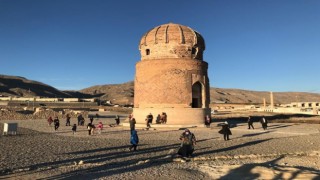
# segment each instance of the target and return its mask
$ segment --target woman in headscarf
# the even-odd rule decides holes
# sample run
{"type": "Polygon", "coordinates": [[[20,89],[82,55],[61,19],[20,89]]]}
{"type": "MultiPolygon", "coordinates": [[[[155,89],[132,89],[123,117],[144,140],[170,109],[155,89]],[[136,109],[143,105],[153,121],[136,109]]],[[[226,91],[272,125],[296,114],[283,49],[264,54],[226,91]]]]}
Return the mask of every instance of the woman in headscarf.
{"type": "Polygon", "coordinates": [[[196,139],[194,134],[190,132],[190,130],[189,129],[185,129],[185,131],[181,134],[180,138],[181,142],[181,146],[178,152],[178,154],[182,156],[183,157],[191,157],[194,150],[194,146],[196,145],[196,139]]]}
{"type": "Polygon", "coordinates": [[[229,125],[227,121],[226,120],[222,126],[222,128],[219,132],[219,133],[224,135],[224,139],[225,141],[230,140],[229,137],[229,135],[232,135],[229,125]]]}

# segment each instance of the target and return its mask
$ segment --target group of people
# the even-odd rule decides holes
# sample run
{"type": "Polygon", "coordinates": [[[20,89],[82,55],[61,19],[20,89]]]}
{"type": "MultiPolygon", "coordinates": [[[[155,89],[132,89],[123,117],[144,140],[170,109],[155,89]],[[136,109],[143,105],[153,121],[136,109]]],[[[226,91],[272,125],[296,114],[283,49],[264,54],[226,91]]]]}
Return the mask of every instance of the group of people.
{"type": "MultiPolygon", "coordinates": [[[[185,129],[183,133],[180,136],[181,144],[178,151],[178,155],[185,157],[191,157],[194,151],[194,148],[196,144],[196,137],[189,129],[185,129]]],[[[135,128],[136,121],[132,113],[128,116],[130,127],[130,142],[131,146],[129,148],[130,151],[136,151],[138,146],[139,140],[138,134],[135,128]]],[[[90,117],[90,123],[87,124],[88,135],[93,135],[97,128],[99,135],[104,127],[101,121],[96,127],[93,123],[93,117],[90,117]]],[[[219,133],[223,135],[224,140],[226,141],[230,140],[229,136],[232,135],[229,124],[226,120],[221,126],[219,133]]],[[[60,124],[57,115],[55,118],[49,117],[48,122],[49,126],[53,121],[55,131],[57,131],[60,124]]],[[[146,116],[145,122],[146,121],[147,128],[151,128],[151,125],[153,121],[153,116],[151,113],[146,116]]],[[[167,119],[166,113],[162,113],[162,115],[158,114],[156,122],[166,123],[166,117],[167,119]]],[[[264,130],[267,130],[268,122],[264,116],[259,120],[264,130]]],[[[253,123],[253,119],[249,116],[247,121],[248,125],[248,129],[254,129],[253,123]]],[[[205,126],[210,127],[211,120],[211,116],[207,115],[205,118],[205,126]]],[[[81,114],[78,117],[78,125],[82,125],[82,120],[85,121],[81,114]]],[[[67,114],[66,126],[70,126],[70,119],[71,117],[67,114]]],[[[77,129],[77,125],[75,123],[72,127],[73,134],[75,134],[77,129]]],[[[117,125],[119,125],[120,121],[119,115],[115,119],[117,125]]]]}
{"type": "MultiPolygon", "coordinates": [[[[94,124],[94,116],[90,115],[92,116],[89,116],[89,118],[90,122],[87,125],[88,135],[94,135],[95,130],[97,130],[98,134],[102,134],[101,133],[103,129],[103,123],[100,121],[97,126],[95,125],[94,124]]],[[[99,115],[97,114],[95,116],[97,121],[98,119],[99,121],[99,115]]],[[[78,117],[78,121],[79,123],[79,119],[78,117]]]]}
{"type": "MultiPolygon", "coordinates": [[[[185,130],[181,135],[179,139],[181,140],[181,145],[178,151],[178,154],[184,157],[190,157],[192,154],[194,150],[194,146],[196,145],[196,140],[195,136],[189,129],[185,129],[185,130]]],[[[130,135],[131,133],[130,140],[131,145],[129,148],[130,151],[136,151],[139,142],[139,138],[137,132],[135,128],[136,122],[135,117],[134,119],[133,114],[131,114],[128,116],[130,127],[130,135]]],[[[150,113],[151,114],[147,115],[146,119],[147,127],[149,123],[152,123],[153,117],[154,116],[150,113]]]]}
{"type": "Polygon", "coordinates": [[[52,119],[51,115],[47,120],[49,126],[51,126],[52,122],[54,125],[54,130],[57,131],[59,129],[60,125],[60,121],[58,117],[59,116],[55,116],[55,117],[56,118],[52,119]]]}
{"type": "MultiPolygon", "coordinates": [[[[223,134],[224,138],[225,141],[230,140],[229,135],[232,135],[230,128],[230,127],[227,121],[226,121],[221,125],[222,129],[218,132],[221,134],[223,134]]],[[[266,130],[268,126],[268,122],[267,120],[263,115],[261,119],[260,118],[260,122],[261,124],[263,129],[266,130]]],[[[250,116],[249,116],[247,121],[248,125],[248,129],[254,129],[253,122],[254,122],[252,117],[250,116]]]]}
{"type": "MultiPolygon", "coordinates": [[[[161,115],[159,114],[157,115],[156,120],[156,124],[166,124],[167,122],[167,114],[164,112],[163,111],[161,115]]],[[[153,117],[152,113],[149,113],[146,117],[145,119],[147,131],[150,127],[151,129],[151,125],[153,122],[154,117],[153,117]]]]}
{"type": "Polygon", "coordinates": [[[160,116],[160,114],[158,114],[156,120],[156,124],[166,124],[167,122],[167,116],[166,112],[162,112],[160,116]]]}
{"type": "MultiPolygon", "coordinates": [[[[101,122],[99,122],[97,126],[94,125],[93,120],[94,120],[93,116],[90,116],[89,119],[90,119],[90,123],[87,124],[88,135],[93,135],[95,130],[97,129],[99,135],[100,134],[103,129],[103,123],[101,122]]],[[[59,116],[55,116],[55,117],[53,120],[51,116],[47,119],[47,121],[49,126],[51,126],[52,122],[54,125],[54,130],[56,131],[59,129],[60,125],[60,121],[58,117],[59,116]]],[[[81,113],[77,117],[78,122],[78,126],[84,126],[85,119],[84,118],[81,113]]],[[[71,126],[71,116],[68,114],[66,114],[66,126],[71,126]]],[[[77,129],[77,124],[73,124],[72,128],[71,129],[74,135],[76,133],[77,129]]],[[[120,119],[117,115],[117,119],[116,120],[118,125],[118,120],[120,123],[120,119]]],[[[96,117],[98,117],[97,114],[96,117]]]]}
{"type": "Polygon", "coordinates": [[[99,131],[98,132],[98,134],[102,134],[101,133],[103,129],[103,123],[100,121],[96,127],[93,123],[93,122],[88,123],[87,125],[88,135],[94,135],[95,130],[99,131]]]}

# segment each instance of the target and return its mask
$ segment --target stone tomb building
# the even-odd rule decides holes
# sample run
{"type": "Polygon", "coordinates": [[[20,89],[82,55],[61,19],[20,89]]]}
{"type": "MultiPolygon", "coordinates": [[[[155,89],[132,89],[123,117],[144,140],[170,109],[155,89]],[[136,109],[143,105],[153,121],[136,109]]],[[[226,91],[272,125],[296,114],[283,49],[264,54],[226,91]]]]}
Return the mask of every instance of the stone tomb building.
{"type": "Polygon", "coordinates": [[[203,124],[206,115],[210,115],[211,111],[209,107],[210,99],[210,91],[209,81],[207,73],[208,67],[208,63],[203,60],[203,52],[205,49],[205,43],[203,37],[197,32],[189,27],[178,24],[169,23],[155,27],[149,31],[141,38],[139,47],[141,55],[141,61],[136,63],[136,72],[134,86],[134,104],[133,115],[138,123],[145,123],[146,116],[151,112],[154,117],[154,124],[157,115],[163,112],[167,113],[167,125],[196,125],[203,124]]]}

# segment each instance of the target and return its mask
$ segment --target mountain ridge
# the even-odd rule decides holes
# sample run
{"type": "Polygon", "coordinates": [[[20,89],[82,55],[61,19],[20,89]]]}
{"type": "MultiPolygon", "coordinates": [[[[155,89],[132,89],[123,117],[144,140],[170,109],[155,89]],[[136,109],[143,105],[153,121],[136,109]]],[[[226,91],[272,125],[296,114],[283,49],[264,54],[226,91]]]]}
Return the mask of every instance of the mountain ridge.
{"type": "MultiPolygon", "coordinates": [[[[132,81],[120,84],[112,84],[96,85],[76,91],[68,90],[61,91],[49,85],[36,81],[30,80],[26,78],[18,76],[0,75],[0,95],[5,96],[30,97],[38,96],[45,97],[83,98],[97,98],[101,100],[108,100],[118,104],[132,104],[134,95],[134,82],[132,81]]],[[[270,91],[256,91],[233,88],[225,88],[211,87],[210,90],[211,103],[228,103],[251,104],[259,104],[263,103],[263,98],[265,98],[266,102],[270,103],[270,91]]],[[[282,104],[294,102],[320,102],[320,94],[316,93],[300,92],[273,92],[274,100],[275,103],[282,104]]]]}

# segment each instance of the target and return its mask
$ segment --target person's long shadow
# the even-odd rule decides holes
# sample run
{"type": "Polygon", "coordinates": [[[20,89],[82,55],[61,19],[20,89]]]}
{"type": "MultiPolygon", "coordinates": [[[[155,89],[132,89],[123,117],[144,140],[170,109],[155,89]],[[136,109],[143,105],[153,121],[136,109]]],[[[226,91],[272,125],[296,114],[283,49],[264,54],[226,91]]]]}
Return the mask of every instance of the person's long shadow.
{"type": "Polygon", "coordinates": [[[179,130],[142,130],[144,131],[139,130],[139,135],[143,135],[153,133],[151,134],[163,133],[172,132],[181,131],[179,130]]]}
{"type": "MultiPolygon", "coordinates": [[[[172,145],[161,146],[144,149],[133,152],[118,152],[105,155],[101,156],[92,156],[85,158],[71,159],[67,161],[71,161],[83,159],[87,163],[92,163],[107,162],[107,163],[90,168],[76,170],[58,175],[49,177],[43,179],[69,179],[84,178],[84,174],[89,173],[88,179],[112,176],[110,175],[120,174],[124,172],[133,172],[140,169],[149,168],[152,166],[159,166],[171,162],[171,161],[165,159],[167,154],[150,157],[139,157],[138,154],[153,153],[157,151],[163,151],[178,147],[180,144],[170,144],[172,145]],[[132,159],[119,162],[108,162],[107,159],[121,158],[130,157],[128,156],[135,157],[132,159]],[[152,161],[148,163],[137,164],[137,162],[146,160],[148,159],[152,159],[152,161]]],[[[61,164],[63,162],[56,162],[61,164]]]]}
{"type": "MultiPolygon", "coordinates": [[[[113,175],[125,173],[123,172],[134,172],[142,169],[149,168],[155,166],[159,167],[161,165],[169,163],[171,161],[156,161],[162,158],[162,156],[155,156],[152,160],[157,162],[141,163],[142,164],[137,163],[137,159],[125,161],[121,163],[113,164],[107,164],[100,166],[84,169],[75,170],[68,173],[64,173],[59,175],[52,176],[44,179],[48,180],[65,179],[71,179],[69,180],[76,179],[95,179],[103,177],[105,178],[113,175]]],[[[144,161],[147,159],[139,159],[139,161],[144,161]]]]}
{"type": "MultiPolygon", "coordinates": [[[[242,137],[251,137],[260,135],[267,134],[273,131],[265,131],[263,132],[255,133],[242,135],[242,137]]],[[[235,137],[234,139],[236,139],[235,137]]]]}
{"type": "Polygon", "coordinates": [[[120,134],[126,132],[130,132],[130,130],[113,130],[105,129],[100,133],[103,134],[120,134]]]}
{"type": "MultiPolygon", "coordinates": [[[[262,175],[255,173],[252,172],[254,168],[255,168],[258,166],[266,166],[266,165],[253,163],[251,164],[245,164],[241,166],[238,168],[232,170],[228,172],[229,173],[225,175],[219,178],[219,179],[226,180],[230,179],[234,179],[234,177],[240,177],[243,179],[260,179],[258,178],[262,175]]],[[[269,164],[271,165],[275,163],[284,157],[280,157],[268,162],[266,162],[267,165],[269,164]]],[[[269,168],[271,167],[266,167],[269,168]]]]}
{"type": "Polygon", "coordinates": [[[197,143],[206,141],[216,139],[218,139],[218,137],[213,137],[215,138],[210,138],[197,140],[197,143]]]}
{"type": "MultiPolygon", "coordinates": [[[[71,158],[64,160],[59,161],[42,163],[29,166],[20,168],[21,169],[29,169],[29,171],[36,170],[40,172],[43,170],[38,170],[47,167],[55,168],[59,168],[59,166],[65,166],[70,165],[74,162],[83,161],[88,164],[89,163],[102,163],[106,162],[105,166],[113,165],[120,165],[124,166],[133,165],[139,161],[147,159],[144,157],[138,156],[148,153],[152,154],[153,153],[163,151],[167,151],[173,148],[178,148],[179,144],[172,144],[164,146],[159,146],[147,148],[132,152],[129,152],[127,148],[130,146],[125,146],[113,147],[112,149],[124,149],[124,151],[120,151],[109,153],[103,154],[84,157],[71,158]],[[125,161],[125,159],[133,156],[133,159],[125,161]],[[124,159],[124,161],[112,161],[116,159],[124,159]]],[[[148,157],[148,159],[152,159],[153,161],[159,159],[163,158],[168,155],[164,152],[163,155],[153,156],[148,157]]],[[[105,151],[106,148],[91,150],[93,152],[105,151]]],[[[58,177],[51,178],[53,179],[68,177],[69,175],[61,175],[58,177]]],[[[77,173],[72,171],[72,172],[68,173],[71,176],[77,175],[77,173]]],[[[90,172],[94,170],[95,168],[91,169],[90,168],[90,172]]],[[[80,151],[81,154],[84,151],[80,151]]],[[[115,171],[119,173],[121,171],[115,171]]],[[[26,174],[30,174],[27,171],[26,174]]],[[[88,171],[86,170],[80,170],[83,171],[88,171]]]]}
{"type": "Polygon", "coordinates": [[[269,128],[267,129],[272,129],[283,128],[292,126],[294,125],[272,125],[267,127],[269,128]]]}
{"type": "MultiPolygon", "coordinates": [[[[222,180],[235,179],[235,177],[241,177],[241,179],[263,179],[267,178],[273,180],[284,179],[284,173],[288,173],[288,170],[285,170],[286,166],[278,165],[276,163],[283,158],[285,157],[281,156],[273,160],[262,163],[257,163],[245,164],[235,169],[231,170],[225,175],[219,178],[220,179],[222,180]],[[267,172],[255,173],[254,169],[258,167],[262,167],[265,168],[270,169],[275,176],[272,178],[269,176],[264,177],[263,175],[267,172]],[[281,172],[279,173],[274,173],[274,171],[281,172]]],[[[319,179],[320,175],[320,173],[317,169],[305,167],[297,166],[293,166],[295,167],[290,167],[291,170],[293,168],[298,169],[292,173],[291,172],[291,177],[287,179],[293,180],[297,178],[299,174],[304,174],[305,172],[303,171],[308,171],[314,175],[314,180],[319,179]]]]}
{"type": "Polygon", "coordinates": [[[266,141],[271,140],[269,139],[265,139],[261,140],[258,140],[250,142],[249,142],[242,144],[233,146],[220,149],[219,149],[208,151],[196,153],[194,153],[194,156],[199,156],[207,154],[211,154],[216,153],[227,151],[233,150],[239,148],[246,147],[244,146],[249,146],[265,142],[266,141]]]}
{"type": "MultiPolygon", "coordinates": [[[[120,149],[128,148],[128,145],[124,145],[122,146],[113,147],[105,148],[94,149],[90,150],[78,151],[67,153],[63,153],[66,154],[70,154],[68,155],[75,154],[89,154],[98,152],[107,151],[113,150],[120,149]]],[[[148,144],[139,144],[139,147],[147,145],[148,144]]]]}

